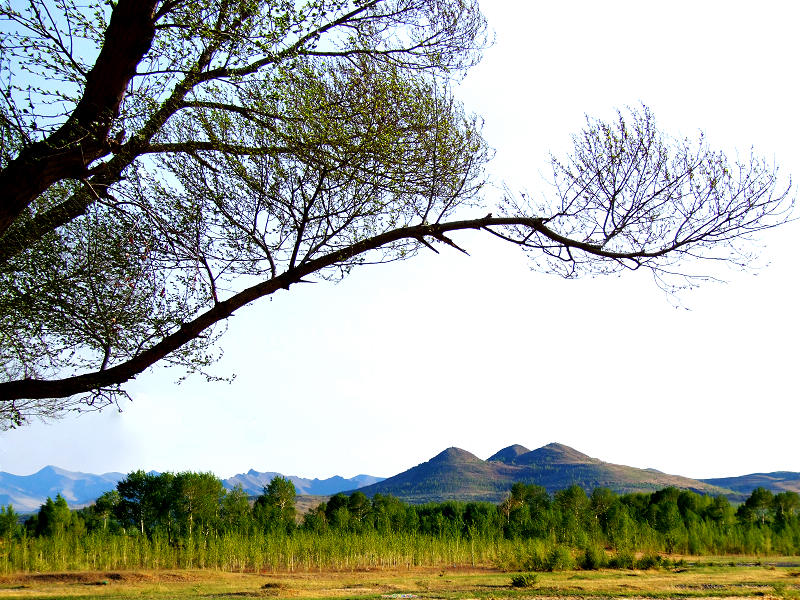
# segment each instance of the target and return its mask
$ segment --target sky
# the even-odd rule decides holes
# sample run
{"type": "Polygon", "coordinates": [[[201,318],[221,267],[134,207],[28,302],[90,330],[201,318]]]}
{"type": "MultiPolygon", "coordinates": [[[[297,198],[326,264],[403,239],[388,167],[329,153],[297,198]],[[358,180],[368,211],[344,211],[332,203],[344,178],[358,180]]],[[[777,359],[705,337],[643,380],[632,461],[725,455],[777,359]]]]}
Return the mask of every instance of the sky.
{"type": "MultiPolygon", "coordinates": [[[[25,475],[51,464],[74,471],[98,473],[139,469],[211,471],[223,478],[252,469],[309,477],[397,474],[454,445],[484,458],[515,442],[531,449],[556,441],[606,461],[699,478],[781,470],[800,471],[797,431],[800,414],[797,365],[800,222],[765,233],[759,241],[760,268],[746,272],[725,271],[726,281],[668,297],[645,272],[569,281],[530,270],[524,254],[484,235],[464,232],[455,239],[471,256],[445,248],[439,256],[426,251],[409,261],[360,268],[342,282],[301,285],[237,312],[220,344],[225,354],[216,371],[237,374],[233,383],[207,383],[198,377],[176,385],[180,373],[159,367],[141,376],[128,388],[135,400],[121,408],[0,433],[0,470],[25,475]]],[[[484,135],[497,154],[489,167],[493,185],[486,191],[487,204],[500,198],[502,188],[544,194],[549,152],[562,155],[588,116],[612,118],[615,108],[647,104],[666,133],[694,137],[703,129],[710,145],[743,156],[754,150],[800,179],[797,59],[800,54],[800,5],[794,2],[515,2],[483,0],[482,7],[497,40],[455,92],[469,110],[485,118],[484,135]]]]}

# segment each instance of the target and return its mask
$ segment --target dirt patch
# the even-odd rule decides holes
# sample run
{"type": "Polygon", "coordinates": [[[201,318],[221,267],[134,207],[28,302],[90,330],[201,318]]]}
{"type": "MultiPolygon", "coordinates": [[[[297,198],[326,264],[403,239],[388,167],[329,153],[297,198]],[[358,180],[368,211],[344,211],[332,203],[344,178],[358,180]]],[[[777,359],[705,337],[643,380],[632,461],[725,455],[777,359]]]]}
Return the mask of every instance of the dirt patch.
{"type": "Polygon", "coordinates": [[[220,574],[197,571],[157,571],[153,572],[125,571],[118,572],[69,572],[47,573],[19,573],[0,577],[0,585],[82,584],[87,585],[95,584],[100,585],[134,583],[187,582],[204,581],[214,577],[218,578],[220,574]]]}
{"type": "Polygon", "coordinates": [[[42,573],[18,574],[0,577],[0,583],[19,584],[28,584],[33,585],[38,584],[57,583],[70,584],[79,583],[84,584],[93,583],[103,579],[108,579],[104,574],[95,572],[86,573],[82,572],[67,572],[63,573],[42,573]]]}

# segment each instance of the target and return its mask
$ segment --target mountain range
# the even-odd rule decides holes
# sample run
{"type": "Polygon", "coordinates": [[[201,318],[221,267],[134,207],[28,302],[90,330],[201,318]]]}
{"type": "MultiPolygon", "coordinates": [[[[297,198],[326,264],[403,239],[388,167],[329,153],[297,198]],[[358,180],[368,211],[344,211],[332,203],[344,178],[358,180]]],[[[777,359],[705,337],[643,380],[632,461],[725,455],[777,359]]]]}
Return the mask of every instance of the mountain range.
{"type": "MultiPolygon", "coordinates": [[[[112,472],[99,475],[79,472],[73,472],[48,465],[34,474],[23,476],[0,472],[0,506],[12,505],[17,512],[35,511],[45,502],[47,497],[53,498],[60,493],[72,508],[76,508],[90,504],[103,493],[115,488],[116,484],[126,476],[124,473],[112,472]]],[[[359,475],[348,479],[338,476],[325,479],[311,479],[294,476],[286,477],[293,482],[298,494],[328,496],[346,490],[355,489],[381,481],[383,478],[366,475],[359,475]]],[[[262,493],[263,488],[280,472],[260,472],[252,470],[221,481],[226,489],[233,489],[236,485],[240,485],[249,496],[256,496],[262,493]]]]}
{"type": "Polygon", "coordinates": [[[506,495],[512,484],[518,481],[542,486],[550,493],[577,484],[589,493],[596,487],[606,487],[617,493],[650,492],[670,486],[710,495],[724,495],[736,502],[744,500],[756,487],[761,486],[776,492],[788,490],[800,492],[800,473],[786,472],[747,475],[739,477],[699,480],[663,473],[655,469],[642,469],[604,462],[559,443],[552,443],[532,451],[518,444],[507,447],[484,460],[462,449],[450,447],[431,459],[404,472],[358,490],[369,496],[376,494],[392,495],[412,503],[437,502],[448,500],[500,502],[506,495]]]}
{"type": "Polygon", "coordinates": [[[12,505],[17,512],[26,512],[38,509],[48,497],[54,498],[59,492],[72,507],[79,507],[90,503],[105,492],[114,488],[118,482],[126,476],[122,473],[112,472],[99,475],[68,471],[54,466],[46,466],[34,474],[23,476],[0,472],[0,505],[12,505]]]}
{"type": "MultiPolygon", "coordinates": [[[[317,495],[326,496],[335,494],[342,491],[361,488],[381,481],[385,478],[361,474],[352,478],[346,479],[340,476],[335,476],[325,479],[311,479],[292,476],[286,476],[294,485],[298,495],[317,495]]],[[[259,472],[251,469],[247,473],[236,475],[227,479],[223,480],[223,485],[228,489],[232,489],[237,485],[241,485],[244,491],[249,495],[260,495],[263,489],[276,476],[284,476],[276,472],[259,472]]]]}
{"type": "MultiPolygon", "coordinates": [[[[552,443],[532,451],[520,445],[507,446],[484,461],[466,450],[451,447],[423,463],[387,479],[362,474],[349,479],[338,476],[325,479],[311,479],[288,475],[299,495],[328,496],[341,492],[361,491],[370,497],[379,494],[393,495],[409,503],[418,503],[448,500],[500,502],[514,483],[518,481],[544,486],[549,493],[577,484],[588,492],[597,487],[606,487],[618,493],[649,492],[669,486],[715,495],[724,494],[734,502],[742,501],[757,487],[764,487],[774,492],[791,491],[800,492],[800,472],[756,473],[742,476],[698,480],[663,473],[655,469],[642,469],[604,462],[559,443],[552,443]]],[[[31,475],[23,476],[0,472],[0,505],[12,504],[18,512],[36,511],[48,496],[54,498],[59,492],[73,508],[91,503],[104,492],[112,489],[126,475],[116,472],[99,475],[67,471],[56,467],[48,466],[31,475]]],[[[255,496],[279,473],[250,470],[222,481],[227,490],[240,484],[248,495],[255,496]]]]}

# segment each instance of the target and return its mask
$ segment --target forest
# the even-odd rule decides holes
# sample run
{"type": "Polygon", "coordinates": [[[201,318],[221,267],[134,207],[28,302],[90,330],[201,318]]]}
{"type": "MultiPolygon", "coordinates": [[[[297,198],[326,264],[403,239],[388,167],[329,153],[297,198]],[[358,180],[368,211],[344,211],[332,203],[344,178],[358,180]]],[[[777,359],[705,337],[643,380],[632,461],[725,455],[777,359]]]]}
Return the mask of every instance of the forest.
{"type": "Polygon", "coordinates": [[[541,486],[515,483],[502,503],[452,501],[418,505],[408,504],[395,497],[379,495],[369,498],[362,493],[336,494],[300,516],[296,508],[295,486],[287,479],[276,476],[253,502],[239,487],[228,491],[212,473],[154,474],[136,470],[86,508],[70,510],[64,497],[48,498],[37,513],[22,521],[11,506],[0,509],[0,571],[117,568],[162,568],[207,567],[228,570],[282,570],[414,565],[479,564],[534,570],[589,569],[604,567],[628,568],[659,565],[678,555],[800,555],[800,495],[791,491],[776,493],[758,487],[741,505],[733,506],[725,496],[712,497],[670,487],[649,493],[620,494],[598,487],[589,494],[576,485],[550,494],[541,486]]]}

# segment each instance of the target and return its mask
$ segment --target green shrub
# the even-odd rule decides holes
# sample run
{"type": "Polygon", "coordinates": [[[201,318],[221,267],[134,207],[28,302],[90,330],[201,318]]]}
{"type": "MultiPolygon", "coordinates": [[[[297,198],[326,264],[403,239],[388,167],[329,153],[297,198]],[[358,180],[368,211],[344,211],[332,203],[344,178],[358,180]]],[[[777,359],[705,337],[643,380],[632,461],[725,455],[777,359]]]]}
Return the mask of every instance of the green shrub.
{"type": "Polygon", "coordinates": [[[609,567],[617,569],[634,569],[635,558],[633,554],[626,550],[619,550],[616,555],[609,560],[608,565],[609,567]]]}
{"type": "Polygon", "coordinates": [[[648,554],[643,556],[635,562],[636,569],[647,570],[657,568],[662,565],[662,557],[656,554],[648,554]]]}
{"type": "Polygon", "coordinates": [[[586,548],[584,553],[579,562],[580,567],[585,570],[594,570],[602,568],[606,566],[608,561],[605,552],[602,548],[595,546],[591,546],[586,548]]]}
{"type": "Polygon", "coordinates": [[[566,546],[557,545],[550,552],[547,559],[547,570],[552,571],[557,571],[568,570],[574,568],[574,560],[571,551],[566,546]]]}
{"type": "Polygon", "coordinates": [[[531,547],[527,555],[522,562],[521,568],[531,571],[544,571],[549,570],[549,553],[547,553],[546,548],[539,546],[531,547]]]}
{"type": "Polygon", "coordinates": [[[523,573],[516,575],[512,576],[511,581],[511,586],[518,588],[531,588],[536,586],[538,582],[538,575],[534,573],[523,573]]]}

